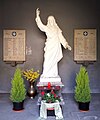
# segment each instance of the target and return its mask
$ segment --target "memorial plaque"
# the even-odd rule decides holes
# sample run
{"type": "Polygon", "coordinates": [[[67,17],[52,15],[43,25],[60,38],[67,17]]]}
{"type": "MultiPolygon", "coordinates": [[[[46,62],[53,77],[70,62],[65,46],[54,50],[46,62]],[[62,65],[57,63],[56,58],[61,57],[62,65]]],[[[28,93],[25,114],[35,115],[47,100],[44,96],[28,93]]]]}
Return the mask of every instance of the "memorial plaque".
{"type": "Polygon", "coordinates": [[[96,29],[75,29],[74,32],[74,60],[79,62],[84,61],[88,61],[92,62],[90,61],[95,61],[97,60],[96,49],[96,29]]]}
{"type": "Polygon", "coordinates": [[[25,61],[25,30],[3,30],[3,60],[6,61],[25,61]]]}

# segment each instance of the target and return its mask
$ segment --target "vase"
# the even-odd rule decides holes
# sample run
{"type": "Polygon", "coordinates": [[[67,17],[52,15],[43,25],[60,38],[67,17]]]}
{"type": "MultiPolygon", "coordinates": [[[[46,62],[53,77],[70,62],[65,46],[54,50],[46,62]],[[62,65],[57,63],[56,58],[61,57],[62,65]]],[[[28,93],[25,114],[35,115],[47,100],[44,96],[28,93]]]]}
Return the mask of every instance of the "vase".
{"type": "Polygon", "coordinates": [[[32,99],[35,97],[37,92],[34,86],[35,86],[33,81],[33,83],[30,82],[30,85],[28,91],[28,96],[32,99]]]}

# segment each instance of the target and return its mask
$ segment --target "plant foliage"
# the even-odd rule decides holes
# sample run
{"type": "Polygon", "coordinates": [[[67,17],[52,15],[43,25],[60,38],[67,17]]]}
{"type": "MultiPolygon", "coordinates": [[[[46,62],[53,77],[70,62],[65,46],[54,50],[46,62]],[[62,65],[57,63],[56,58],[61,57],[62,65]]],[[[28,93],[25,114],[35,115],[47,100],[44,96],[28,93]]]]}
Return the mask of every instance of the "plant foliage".
{"type": "Polygon", "coordinates": [[[24,81],[21,75],[21,70],[18,68],[17,68],[14,74],[14,76],[11,82],[12,86],[10,94],[10,99],[14,102],[21,102],[25,99],[26,95],[26,90],[25,86],[24,81]]]}
{"type": "Polygon", "coordinates": [[[79,70],[78,74],[76,74],[76,81],[75,94],[75,99],[77,102],[81,102],[85,103],[86,102],[90,102],[91,98],[90,90],[89,81],[88,73],[85,67],[83,66],[81,66],[80,68],[80,72],[79,70]]]}
{"type": "Polygon", "coordinates": [[[41,93],[42,97],[42,100],[44,100],[48,103],[52,103],[56,102],[57,99],[60,103],[61,100],[59,95],[58,97],[57,94],[52,90],[51,92],[47,93],[46,94],[43,90],[41,93]]]}

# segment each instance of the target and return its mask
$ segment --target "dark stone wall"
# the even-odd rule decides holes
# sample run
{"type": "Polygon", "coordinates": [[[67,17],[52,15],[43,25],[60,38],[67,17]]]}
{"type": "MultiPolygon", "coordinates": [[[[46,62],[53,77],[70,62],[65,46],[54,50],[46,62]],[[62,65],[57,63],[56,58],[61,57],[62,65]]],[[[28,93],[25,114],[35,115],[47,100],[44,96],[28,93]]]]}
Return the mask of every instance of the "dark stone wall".
{"type": "MultiPolygon", "coordinates": [[[[72,51],[71,52],[67,50],[63,49],[63,59],[60,61],[59,66],[59,75],[60,75],[65,86],[63,88],[62,92],[66,93],[73,92],[74,92],[75,80],[76,73],[80,70],[79,69],[80,65],[75,63],[73,59],[73,41],[74,35],[73,37],[73,32],[75,28],[96,28],[97,30],[97,62],[89,66],[87,70],[88,70],[90,79],[90,83],[91,91],[94,92],[100,92],[100,79],[99,75],[100,71],[100,52],[99,54],[100,49],[99,44],[100,46],[100,12],[100,4],[99,0],[47,0],[0,0],[0,92],[9,92],[11,88],[11,80],[15,71],[16,67],[12,67],[8,64],[7,64],[2,60],[3,52],[2,48],[3,48],[2,38],[3,36],[2,31],[5,29],[25,29],[26,31],[26,45],[29,50],[31,47],[31,55],[29,52],[26,56],[26,63],[17,65],[23,69],[29,69],[33,67],[35,70],[39,69],[41,74],[42,70],[43,56],[43,52],[44,44],[46,38],[45,34],[38,29],[35,22],[35,12],[36,8],[40,8],[42,21],[46,24],[47,18],[49,15],[53,15],[56,19],[58,24],[62,30],[64,35],[68,42],[72,47],[72,51]]],[[[28,86],[28,82],[26,80],[25,82],[26,86],[28,86]]]]}

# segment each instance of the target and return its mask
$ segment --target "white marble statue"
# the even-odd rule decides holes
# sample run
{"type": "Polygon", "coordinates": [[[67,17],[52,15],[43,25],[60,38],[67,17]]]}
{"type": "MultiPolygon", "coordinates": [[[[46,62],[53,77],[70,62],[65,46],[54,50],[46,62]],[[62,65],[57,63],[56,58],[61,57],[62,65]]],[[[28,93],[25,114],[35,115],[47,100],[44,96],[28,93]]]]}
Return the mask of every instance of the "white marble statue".
{"type": "Polygon", "coordinates": [[[71,48],[68,44],[68,43],[62,34],[62,32],[60,28],[58,26],[56,22],[54,17],[53,16],[49,16],[48,18],[47,25],[44,25],[41,20],[40,17],[40,11],[38,7],[36,10],[36,20],[35,18],[38,27],[41,31],[45,32],[45,33],[47,37],[45,44],[44,51],[44,59],[43,68],[43,72],[41,76],[41,77],[52,78],[60,76],[58,74],[58,63],[62,58],[63,57],[61,45],[62,43],[62,45],[65,49],[68,48],[68,50],[71,50],[71,48]]]}

